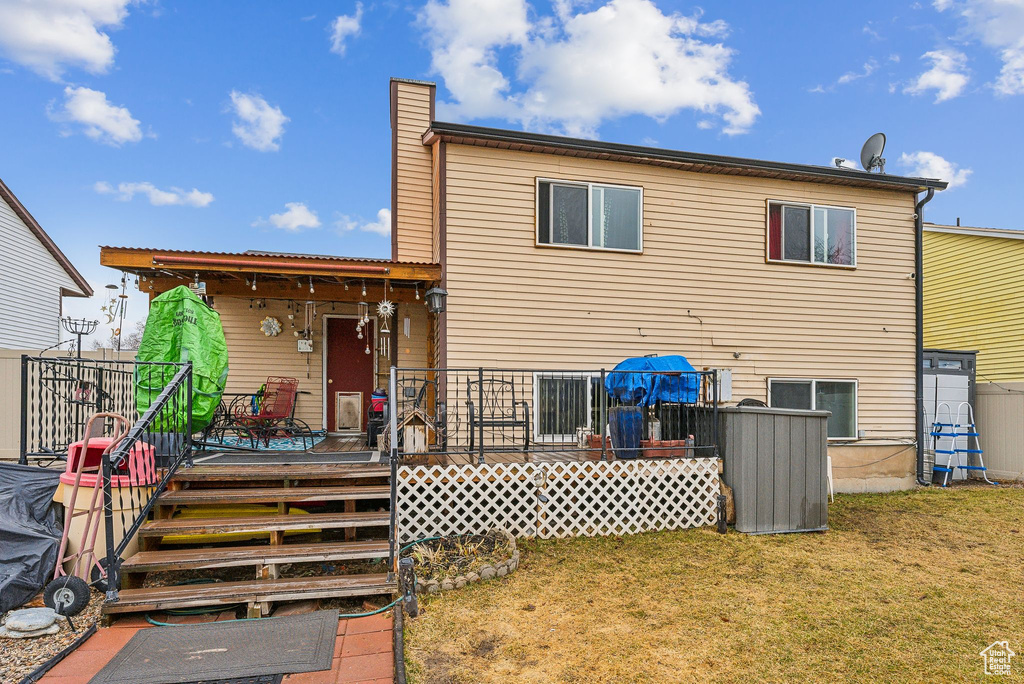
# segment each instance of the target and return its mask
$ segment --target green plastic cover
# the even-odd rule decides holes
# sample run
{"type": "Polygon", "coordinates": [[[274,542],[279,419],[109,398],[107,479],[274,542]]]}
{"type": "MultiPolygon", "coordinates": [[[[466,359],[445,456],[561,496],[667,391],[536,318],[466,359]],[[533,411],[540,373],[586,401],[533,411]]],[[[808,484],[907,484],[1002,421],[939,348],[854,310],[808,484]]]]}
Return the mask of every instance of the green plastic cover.
{"type": "MultiPolygon", "coordinates": [[[[205,303],[186,286],[179,286],[152,299],[144,333],[135,360],[141,362],[192,362],[193,373],[192,432],[200,432],[211,422],[224,390],[228,372],[228,353],[219,314],[205,303]]],[[[136,366],[136,400],[138,413],[142,415],[171,380],[177,369],[171,365],[165,368],[136,366]]],[[[165,415],[155,429],[161,432],[184,432],[186,423],[185,405],[174,415],[165,415]]]]}

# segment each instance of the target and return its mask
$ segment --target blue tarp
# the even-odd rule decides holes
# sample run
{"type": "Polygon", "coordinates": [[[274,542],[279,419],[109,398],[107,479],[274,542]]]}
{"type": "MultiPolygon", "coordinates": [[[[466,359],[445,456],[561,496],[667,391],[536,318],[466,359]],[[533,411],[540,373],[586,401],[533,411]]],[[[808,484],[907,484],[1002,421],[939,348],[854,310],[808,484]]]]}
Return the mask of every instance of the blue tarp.
{"type": "Polygon", "coordinates": [[[641,406],[649,406],[658,401],[676,403],[696,403],[698,398],[700,375],[684,356],[677,355],[668,356],[628,358],[617,365],[605,378],[605,388],[609,395],[623,402],[641,406]]]}

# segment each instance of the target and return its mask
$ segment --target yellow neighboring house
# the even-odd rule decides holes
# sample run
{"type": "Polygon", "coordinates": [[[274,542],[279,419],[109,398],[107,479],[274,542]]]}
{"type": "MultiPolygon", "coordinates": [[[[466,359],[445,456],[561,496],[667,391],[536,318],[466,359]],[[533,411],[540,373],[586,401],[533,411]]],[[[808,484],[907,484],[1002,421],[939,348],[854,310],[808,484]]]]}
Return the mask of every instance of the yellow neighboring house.
{"type": "Polygon", "coordinates": [[[924,347],[957,350],[977,350],[977,374],[979,383],[1024,381],[1024,231],[925,224],[923,241],[924,303],[924,347]]]}

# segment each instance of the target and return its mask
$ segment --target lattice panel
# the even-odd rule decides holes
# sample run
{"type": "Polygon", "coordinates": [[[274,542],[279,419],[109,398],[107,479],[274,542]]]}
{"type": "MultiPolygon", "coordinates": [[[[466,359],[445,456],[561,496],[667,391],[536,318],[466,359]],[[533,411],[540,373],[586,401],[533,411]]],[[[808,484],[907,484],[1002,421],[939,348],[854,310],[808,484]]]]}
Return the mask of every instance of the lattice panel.
{"type": "Polygon", "coordinates": [[[427,537],[454,534],[482,533],[496,526],[504,528],[517,537],[533,537],[536,533],[537,482],[544,480],[537,464],[493,464],[489,465],[428,466],[400,467],[398,481],[398,524],[400,541],[406,542],[427,537]]]}
{"type": "Polygon", "coordinates": [[[547,471],[544,492],[549,501],[542,508],[536,534],[541,538],[632,534],[647,531],[686,528],[714,524],[716,520],[716,499],[720,488],[717,461],[713,459],[672,459],[544,464],[547,471]]]}
{"type": "Polygon", "coordinates": [[[400,467],[398,482],[398,510],[399,540],[406,542],[425,537],[449,534],[481,533],[495,526],[503,527],[517,537],[563,537],[632,534],[646,531],[695,527],[716,523],[716,500],[720,485],[716,459],[672,459],[631,461],[400,467]]]}

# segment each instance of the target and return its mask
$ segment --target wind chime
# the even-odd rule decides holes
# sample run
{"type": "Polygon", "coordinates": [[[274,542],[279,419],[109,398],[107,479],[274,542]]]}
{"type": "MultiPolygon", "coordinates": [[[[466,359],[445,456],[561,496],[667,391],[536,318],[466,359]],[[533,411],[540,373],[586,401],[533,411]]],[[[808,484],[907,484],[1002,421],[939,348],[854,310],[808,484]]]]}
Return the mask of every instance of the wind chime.
{"type": "Polygon", "coordinates": [[[381,324],[379,331],[377,345],[378,349],[378,353],[381,357],[390,358],[391,354],[390,322],[395,312],[395,305],[390,301],[385,299],[377,304],[377,314],[381,324]]]}
{"type": "MultiPolygon", "coordinates": [[[[369,325],[369,308],[366,302],[361,301],[357,305],[357,312],[358,320],[356,328],[357,332],[357,339],[364,339],[364,329],[369,325]]],[[[365,336],[367,340],[365,350],[365,354],[370,355],[371,351],[369,344],[369,335],[368,332],[365,336]]]]}

